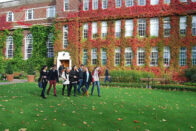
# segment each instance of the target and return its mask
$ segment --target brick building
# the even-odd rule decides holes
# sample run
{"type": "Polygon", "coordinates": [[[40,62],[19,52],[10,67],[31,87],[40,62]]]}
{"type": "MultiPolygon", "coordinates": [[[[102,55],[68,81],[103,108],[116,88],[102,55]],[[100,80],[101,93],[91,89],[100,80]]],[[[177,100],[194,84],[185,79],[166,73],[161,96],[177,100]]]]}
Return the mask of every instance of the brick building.
{"type": "MultiPolygon", "coordinates": [[[[32,39],[28,29],[33,25],[37,24],[49,26],[55,21],[57,30],[61,31],[54,44],[47,44],[48,48],[48,57],[54,57],[54,61],[59,66],[61,62],[70,67],[74,64],[78,64],[82,63],[91,67],[93,67],[97,65],[105,67],[106,65],[113,69],[134,69],[150,71],[157,73],[163,72],[169,70],[179,70],[196,65],[196,0],[33,0],[14,0],[0,4],[1,21],[5,20],[4,25],[0,25],[0,29],[6,29],[13,30],[17,28],[25,28],[25,36],[24,40],[23,51],[24,59],[28,59],[31,55],[32,48],[26,48],[26,45],[32,45],[32,39]]],[[[6,58],[12,58],[14,43],[10,42],[13,39],[9,36],[7,42],[9,49],[7,47],[4,51],[6,58]]]]}

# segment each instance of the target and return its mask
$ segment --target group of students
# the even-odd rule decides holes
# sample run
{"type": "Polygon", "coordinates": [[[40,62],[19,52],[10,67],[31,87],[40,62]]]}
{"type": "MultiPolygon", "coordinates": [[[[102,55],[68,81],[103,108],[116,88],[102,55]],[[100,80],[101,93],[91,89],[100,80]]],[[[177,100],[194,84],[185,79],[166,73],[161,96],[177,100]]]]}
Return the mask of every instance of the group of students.
{"type": "Polygon", "coordinates": [[[88,67],[85,66],[81,64],[81,65],[78,69],[76,65],[73,66],[71,70],[69,68],[65,68],[61,65],[58,73],[56,66],[57,65],[53,65],[52,69],[49,72],[47,71],[48,67],[44,65],[40,72],[39,83],[40,81],[42,89],[41,96],[42,98],[46,99],[45,92],[47,85],[47,83],[49,83],[49,87],[47,91],[47,95],[49,95],[50,90],[53,85],[54,91],[54,96],[58,96],[56,94],[56,82],[59,82],[59,77],[61,77],[63,81],[62,95],[64,95],[65,88],[67,87],[67,95],[69,96],[71,95],[72,87],[74,87],[74,96],[76,96],[76,94],[77,90],[80,95],[82,89],[83,94],[89,96],[88,89],[89,91],[89,86],[93,83],[91,91],[91,95],[93,95],[93,93],[95,85],[97,86],[98,95],[100,98],[100,87],[99,76],[101,72],[100,67],[95,67],[92,73],[89,71],[88,67]],[[77,87],[78,85],[78,89],[77,87]]]}

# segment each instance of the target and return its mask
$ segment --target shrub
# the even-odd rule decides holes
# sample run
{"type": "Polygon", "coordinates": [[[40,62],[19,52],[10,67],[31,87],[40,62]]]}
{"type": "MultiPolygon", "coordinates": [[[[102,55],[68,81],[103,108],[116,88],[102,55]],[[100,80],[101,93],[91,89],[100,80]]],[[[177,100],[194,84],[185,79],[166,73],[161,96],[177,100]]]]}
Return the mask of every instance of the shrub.
{"type": "Polygon", "coordinates": [[[196,67],[195,67],[193,68],[192,68],[185,70],[185,75],[188,79],[189,80],[193,82],[196,82],[196,67]]]}
{"type": "Polygon", "coordinates": [[[28,75],[35,75],[35,70],[33,65],[32,62],[27,62],[27,70],[26,70],[28,75]]]}
{"type": "Polygon", "coordinates": [[[113,82],[139,82],[140,80],[140,78],[149,78],[147,77],[153,78],[154,76],[154,74],[149,72],[145,72],[133,70],[128,71],[126,70],[127,71],[121,70],[117,71],[111,71],[110,73],[112,81],[113,82]]]}
{"type": "Polygon", "coordinates": [[[13,74],[13,71],[11,63],[8,63],[6,67],[6,74],[13,74]]]}

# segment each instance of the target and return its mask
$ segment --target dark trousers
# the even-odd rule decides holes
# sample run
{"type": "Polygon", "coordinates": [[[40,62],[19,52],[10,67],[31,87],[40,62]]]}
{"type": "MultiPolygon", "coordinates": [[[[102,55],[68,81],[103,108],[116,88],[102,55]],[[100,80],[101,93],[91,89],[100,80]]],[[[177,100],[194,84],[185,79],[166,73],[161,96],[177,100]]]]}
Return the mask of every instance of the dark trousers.
{"type": "Polygon", "coordinates": [[[47,80],[43,79],[42,82],[42,89],[41,96],[44,97],[45,97],[45,92],[47,85],[47,80]]]}
{"type": "Polygon", "coordinates": [[[71,94],[72,86],[74,86],[74,96],[76,96],[77,84],[78,83],[71,83],[68,91],[68,96],[72,95],[71,94]]]}
{"type": "MultiPolygon", "coordinates": [[[[66,85],[63,85],[62,91],[62,95],[64,95],[64,92],[66,85]]],[[[67,94],[69,92],[70,84],[68,84],[67,87],[67,94]]]]}

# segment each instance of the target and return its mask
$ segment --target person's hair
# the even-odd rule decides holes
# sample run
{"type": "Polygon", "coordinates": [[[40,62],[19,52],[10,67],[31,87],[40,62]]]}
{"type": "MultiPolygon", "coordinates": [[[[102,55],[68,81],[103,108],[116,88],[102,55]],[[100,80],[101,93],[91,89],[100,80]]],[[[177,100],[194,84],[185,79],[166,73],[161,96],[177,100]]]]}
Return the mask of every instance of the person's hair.
{"type": "Polygon", "coordinates": [[[76,66],[75,64],[72,68],[73,71],[76,66]]]}
{"type": "Polygon", "coordinates": [[[47,66],[48,65],[44,65],[41,69],[41,71],[40,72],[44,70],[47,66]]]}
{"type": "Polygon", "coordinates": [[[82,63],[81,66],[84,66],[82,63]]]}

